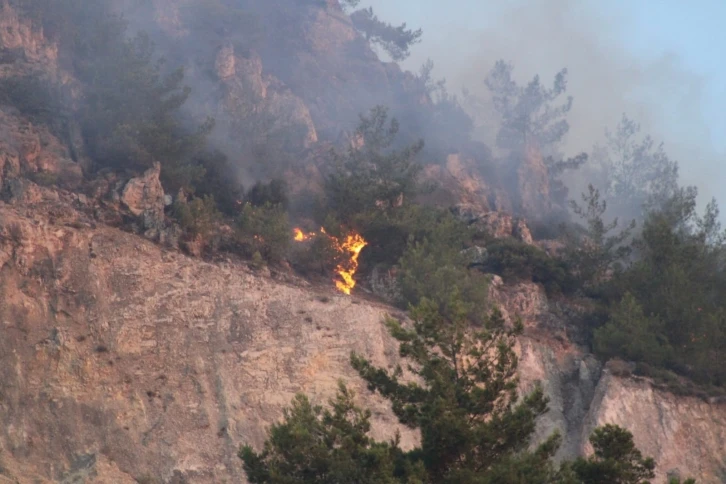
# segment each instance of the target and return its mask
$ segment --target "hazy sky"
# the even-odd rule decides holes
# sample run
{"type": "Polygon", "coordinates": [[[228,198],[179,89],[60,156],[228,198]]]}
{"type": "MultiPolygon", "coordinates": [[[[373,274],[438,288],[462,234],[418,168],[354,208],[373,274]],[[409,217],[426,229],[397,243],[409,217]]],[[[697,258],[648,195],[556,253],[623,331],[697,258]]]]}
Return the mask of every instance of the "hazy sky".
{"type": "Polygon", "coordinates": [[[567,145],[568,151],[589,150],[593,143],[601,139],[605,127],[614,128],[623,111],[640,122],[644,130],[665,143],[666,151],[680,163],[683,183],[699,185],[702,201],[716,195],[726,213],[726,19],[726,0],[612,0],[605,2],[593,0],[520,0],[504,1],[460,0],[368,0],[383,20],[424,28],[423,42],[415,47],[404,66],[415,71],[429,57],[435,62],[435,77],[445,77],[454,93],[464,86],[474,91],[482,91],[484,76],[499,57],[514,63],[516,75],[524,82],[537,73],[549,84],[555,72],[564,67],[569,69],[568,90],[576,102],[570,117],[572,126],[567,145]]]}

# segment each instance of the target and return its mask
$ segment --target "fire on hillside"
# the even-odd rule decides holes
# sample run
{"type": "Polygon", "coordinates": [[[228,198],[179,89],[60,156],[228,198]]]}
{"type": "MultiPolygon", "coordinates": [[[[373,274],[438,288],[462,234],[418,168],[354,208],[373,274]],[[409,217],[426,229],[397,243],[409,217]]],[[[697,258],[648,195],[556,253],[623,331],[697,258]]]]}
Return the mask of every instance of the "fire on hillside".
{"type": "Polygon", "coordinates": [[[360,253],[367,243],[363,237],[358,233],[352,232],[341,240],[330,235],[321,227],[319,232],[304,233],[300,228],[294,228],[294,240],[297,242],[304,242],[319,236],[325,236],[332,242],[335,249],[341,254],[345,256],[345,260],[336,266],[335,272],[341,277],[334,280],[337,289],[345,294],[350,295],[352,290],[356,284],[354,277],[358,267],[358,260],[360,253]]]}

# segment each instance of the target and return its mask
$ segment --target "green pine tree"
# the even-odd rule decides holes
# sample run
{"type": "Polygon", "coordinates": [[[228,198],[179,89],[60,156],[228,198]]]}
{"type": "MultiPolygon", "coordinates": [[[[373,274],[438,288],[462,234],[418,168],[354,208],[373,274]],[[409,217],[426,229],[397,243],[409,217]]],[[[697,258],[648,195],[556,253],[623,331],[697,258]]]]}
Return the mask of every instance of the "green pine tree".
{"type": "Polygon", "coordinates": [[[609,424],[595,429],[589,440],[595,449],[593,455],[588,458],[579,458],[570,465],[581,484],[649,484],[648,479],[654,478],[655,461],[651,458],[643,458],[642,454],[635,446],[632,435],[628,430],[609,424]]]}
{"type": "Polygon", "coordinates": [[[331,168],[325,179],[325,190],[329,206],[341,222],[350,225],[360,215],[374,211],[378,208],[385,212],[399,205],[399,201],[407,202],[422,189],[419,178],[422,167],[415,160],[416,155],[424,148],[422,141],[400,150],[395,149],[394,142],[399,130],[398,122],[394,119],[389,120],[387,107],[377,106],[371,110],[369,116],[362,116],[356,132],[363,146],[352,146],[344,154],[333,150],[331,168]]]}
{"type": "MultiPolygon", "coordinates": [[[[487,482],[487,474],[496,469],[501,473],[519,459],[529,458],[526,451],[535,428],[536,418],[547,410],[547,401],[540,387],[520,400],[517,396],[517,357],[513,350],[514,338],[523,329],[520,323],[508,329],[499,311],[493,311],[481,330],[473,330],[467,317],[467,307],[456,292],[448,303],[446,315],[441,313],[439,304],[425,298],[411,310],[412,328],[406,328],[400,321],[388,320],[387,325],[393,337],[400,342],[400,354],[408,363],[407,370],[419,379],[419,383],[406,381],[401,366],[392,372],[376,367],[360,356],[352,354],[352,364],[369,386],[391,402],[394,412],[402,424],[421,431],[421,447],[406,455],[413,462],[422,462],[427,472],[428,482],[445,483],[472,483],[487,482]]],[[[540,454],[546,459],[556,450],[556,435],[540,449],[540,454]]],[[[548,471],[540,466],[542,473],[548,471]]]]}
{"type": "MultiPolygon", "coordinates": [[[[329,402],[330,409],[312,405],[305,395],[296,396],[290,409],[285,409],[283,421],[270,429],[269,438],[261,453],[257,453],[249,446],[243,446],[238,455],[243,460],[249,483],[286,484],[337,484],[342,483],[383,484],[405,482],[422,482],[413,479],[406,481],[396,478],[396,462],[401,455],[396,442],[384,443],[377,442],[369,437],[371,412],[359,409],[353,402],[353,393],[340,382],[337,397],[329,402]]],[[[411,469],[410,474],[415,477],[416,471],[411,469]]]]}

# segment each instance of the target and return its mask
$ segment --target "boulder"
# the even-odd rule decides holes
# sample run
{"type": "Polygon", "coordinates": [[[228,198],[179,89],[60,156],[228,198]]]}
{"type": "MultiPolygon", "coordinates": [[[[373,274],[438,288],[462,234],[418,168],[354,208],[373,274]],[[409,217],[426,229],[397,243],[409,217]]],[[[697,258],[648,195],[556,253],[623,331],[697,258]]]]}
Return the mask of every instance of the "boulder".
{"type": "Polygon", "coordinates": [[[533,238],[529,228],[524,220],[520,218],[515,218],[507,213],[495,211],[482,211],[475,205],[467,203],[461,203],[454,206],[451,210],[454,215],[466,224],[476,229],[487,233],[496,238],[501,238],[512,237],[529,245],[533,244],[533,238]]]}
{"type": "MultiPolygon", "coordinates": [[[[118,196],[120,202],[126,209],[138,219],[138,224],[133,224],[136,231],[143,234],[145,238],[152,240],[169,247],[177,247],[182,233],[181,229],[177,224],[169,223],[166,219],[164,212],[165,207],[169,199],[164,193],[159,177],[161,165],[157,162],[141,176],[133,178],[124,184],[118,196]]],[[[118,194],[118,190],[113,191],[118,194]]]]}
{"type": "Polygon", "coordinates": [[[161,166],[159,162],[155,162],[152,168],[148,169],[142,176],[130,179],[125,185],[121,193],[120,199],[124,206],[134,215],[150,222],[163,220],[164,216],[164,192],[159,178],[161,166]]]}

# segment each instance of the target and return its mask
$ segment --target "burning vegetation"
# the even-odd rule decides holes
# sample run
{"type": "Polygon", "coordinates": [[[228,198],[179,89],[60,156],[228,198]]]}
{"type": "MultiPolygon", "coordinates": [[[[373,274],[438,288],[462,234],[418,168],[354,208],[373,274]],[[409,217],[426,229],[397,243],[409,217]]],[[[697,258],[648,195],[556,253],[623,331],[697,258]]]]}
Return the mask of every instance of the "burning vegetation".
{"type": "Polygon", "coordinates": [[[342,261],[336,265],[335,271],[341,279],[334,279],[336,287],[339,291],[349,295],[356,284],[354,276],[358,268],[358,259],[362,250],[367,244],[364,238],[359,234],[355,232],[351,232],[341,240],[328,234],[322,226],[319,232],[304,233],[300,228],[294,228],[294,240],[297,242],[305,242],[317,237],[325,236],[331,243],[336,252],[342,256],[342,261]]]}

